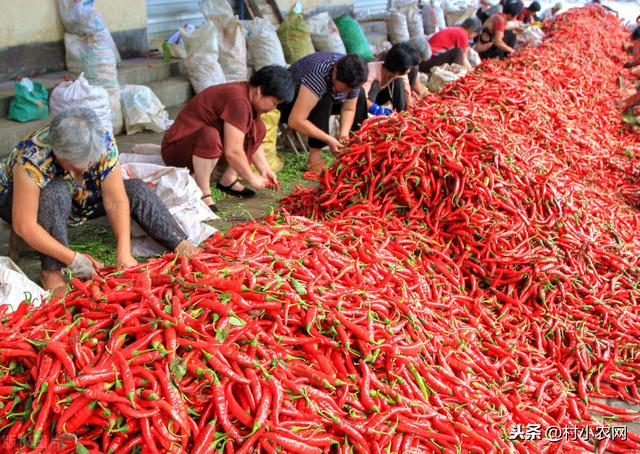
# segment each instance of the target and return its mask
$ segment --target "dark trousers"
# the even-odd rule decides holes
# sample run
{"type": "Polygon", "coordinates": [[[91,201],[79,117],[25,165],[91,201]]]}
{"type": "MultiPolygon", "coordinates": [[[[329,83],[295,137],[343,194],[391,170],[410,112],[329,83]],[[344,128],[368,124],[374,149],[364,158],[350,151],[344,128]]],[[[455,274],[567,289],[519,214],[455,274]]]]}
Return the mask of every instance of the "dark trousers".
{"type": "MultiPolygon", "coordinates": [[[[506,52],[494,45],[484,52],[480,53],[479,55],[481,59],[494,58],[503,59],[507,56],[506,52]]],[[[516,33],[512,30],[505,30],[503,38],[504,43],[513,48],[516,42],[516,33]]]]}
{"type": "MultiPolygon", "coordinates": [[[[163,203],[151,189],[140,179],[124,180],[125,189],[130,203],[131,216],[149,236],[168,249],[172,250],[187,237],[163,203]]],[[[54,178],[45,188],[40,191],[39,205],[37,222],[54,238],[63,245],[68,246],[68,227],[67,222],[72,212],[72,190],[68,183],[61,178],[54,178]]],[[[0,217],[8,223],[12,223],[12,210],[13,194],[11,190],[6,196],[0,198],[0,217]]],[[[57,270],[67,266],[48,255],[40,254],[42,270],[57,270]]],[[[104,209],[99,209],[87,216],[94,219],[105,215],[104,209]]]]}
{"type": "MultiPolygon", "coordinates": [[[[368,99],[376,104],[381,105],[391,102],[392,106],[395,111],[406,111],[407,103],[403,80],[395,79],[386,87],[381,90],[378,84],[374,82],[369,92],[368,99]]],[[[367,98],[365,95],[364,90],[360,90],[354,123],[360,125],[368,116],[367,98]]]]}
{"type": "MultiPolygon", "coordinates": [[[[338,115],[341,113],[342,103],[335,102],[331,94],[325,93],[318,101],[316,105],[309,114],[308,120],[317,127],[326,133],[329,133],[329,120],[331,115],[338,115]]],[[[291,103],[284,103],[279,105],[278,108],[281,112],[280,123],[287,124],[292,109],[297,97],[297,91],[296,95],[291,103]]],[[[357,122],[358,112],[364,108],[365,114],[367,109],[365,100],[363,95],[364,91],[361,89],[361,95],[358,99],[356,109],[356,119],[351,127],[351,131],[357,131],[360,127],[362,121],[357,122]],[[364,102],[364,106],[360,105],[364,102]]],[[[308,144],[310,148],[322,148],[326,145],[323,141],[313,138],[308,138],[308,144]]]]}
{"type": "Polygon", "coordinates": [[[462,65],[465,51],[459,47],[454,47],[434,55],[428,60],[419,63],[419,71],[425,73],[430,74],[432,67],[440,66],[446,64],[452,64],[454,63],[462,65]]]}

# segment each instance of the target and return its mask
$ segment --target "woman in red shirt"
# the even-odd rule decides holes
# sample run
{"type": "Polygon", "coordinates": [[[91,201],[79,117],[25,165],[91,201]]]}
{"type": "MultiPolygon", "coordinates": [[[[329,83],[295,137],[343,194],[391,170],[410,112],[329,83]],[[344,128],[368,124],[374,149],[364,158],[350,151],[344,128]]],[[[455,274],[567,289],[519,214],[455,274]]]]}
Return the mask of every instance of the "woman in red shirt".
{"type": "Polygon", "coordinates": [[[270,182],[277,184],[277,177],[269,167],[261,145],[267,129],[260,119],[260,114],[273,110],[280,102],[290,102],[294,94],[294,85],[289,71],[280,66],[266,66],[257,71],[248,82],[235,82],[210,87],[200,92],[185,105],[162,141],[162,156],[166,165],[189,168],[203,194],[203,199],[213,212],[217,210],[211,198],[210,178],[220,158],[224,157],[229,165],[216,187],[231,195],[247,198],[256,195],[254,191],[243,186],[237,179],[241,177],[256,190],[263,189],[270,182]],[[250,170],[250,159],[261,174],[257,175],[250,170]]]}
{"type": "Polygon", "coordinates": [[[475,47],[481,58],[503,58],[515,51],[514,46],[516,39],[516,33],[512,30],[506,30],[506,24],[520,14],[523,8],[523,3],[519,0],[512,0],[506,2],[503,7],[503,12],[492,16],[484,23],[483,31],[478,42],[475,47]]]}
{"type": "Polygon", "coordinates": [[[537,1],[533,1],[528,7],[523,9],[521,13],[517,16],[516,20],[517,20],[525,24],[531,24],[538,20],[536,14],[541,11],[541,5],[537,1]]]}
{"type": "Polygon", "coordinates": [[[470,70],[471,66],[466,58],[469,41],[474,39],[482,29],[482,22],[476,17],[470,17],[463,22],[461,26],[455,26],[447,27],[433,35],[429,40],[429,44],[431,48],[432,54],[431,59],[420,62],[419,69],[421,72],[429,74],[432,67],[454,63],[459,64],[470,70]]]}

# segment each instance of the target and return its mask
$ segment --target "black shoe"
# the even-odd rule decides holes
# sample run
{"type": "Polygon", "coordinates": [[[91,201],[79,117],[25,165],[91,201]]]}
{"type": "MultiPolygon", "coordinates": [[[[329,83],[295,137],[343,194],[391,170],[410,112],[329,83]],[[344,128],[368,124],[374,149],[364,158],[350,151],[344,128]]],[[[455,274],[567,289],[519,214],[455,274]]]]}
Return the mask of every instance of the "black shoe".
{"type": "Polygon", "coordinates": [[[219,181],[215,187],[223,192],[230,195],[243,198],[250,198],[254,197],[256,193],[252,190],[245,187],[241,190],[235,190],[231,188],[239,181],[237,180],[227,186],[222,185],[219,181]]]}
{"type": "MultiPolygon", "coordinates": [[[[218,213],[218,209],[216,205],[214,204],[210,204],[212,205],[208,205],[209,209],[214,213],[218,213]]],[[[211,197],[211,194],[206,194],[201,197],[201,200],[203,200],[208,197],[211,197]]]]}

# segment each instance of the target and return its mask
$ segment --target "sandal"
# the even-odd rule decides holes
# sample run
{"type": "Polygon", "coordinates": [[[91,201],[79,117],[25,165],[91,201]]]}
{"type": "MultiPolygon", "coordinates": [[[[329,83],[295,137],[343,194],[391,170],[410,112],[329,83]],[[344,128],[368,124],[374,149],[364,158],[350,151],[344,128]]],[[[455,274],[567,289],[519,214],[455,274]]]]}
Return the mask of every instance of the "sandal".
{"type": "MultiPolygon", "coordinates": [[[[214,213],[218,213],[219,210],[215,204],[211,204],[207,207],[214,213]]],[[[211,197],[211,194],[206,194],[201,197],[201,200],[203,200],[208,197],[211,197]]]]}
{"type": "Polygon", "coordinates": [[[219,181],[215,187],[223,192],[230,195],[243,198],[249,198],[254,197],[256,193],[252,190],[245,187],[241,190],[235,190],[231,188],[240,180],[236,180],[227,186],[222,185],[219,181]]]}

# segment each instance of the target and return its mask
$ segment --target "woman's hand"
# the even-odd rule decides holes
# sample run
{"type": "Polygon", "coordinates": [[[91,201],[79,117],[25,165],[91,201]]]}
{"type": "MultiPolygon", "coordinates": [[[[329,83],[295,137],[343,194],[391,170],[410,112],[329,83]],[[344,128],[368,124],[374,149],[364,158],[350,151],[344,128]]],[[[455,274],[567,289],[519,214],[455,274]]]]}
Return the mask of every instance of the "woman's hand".
{"type": "Polygon", "coordinates": [[[261,171],[261,175],[271,183],[275,189],[279,189],[279,182],[276,175],[271,169],[268,169],[262,172],[261,171]]]}
{"type": "Polygon", "coordinates": [[[119,254],[117,257],[117,268],[120,270],[132,267],[137,265],[138,263],[136,259],[129,253],[125,253],[127,254],[119,254]]]}
{"type": "Polygon", "coordinates": [[[338,152],[342,145],[342,143],[338,140],[331,136],[329,136],[329,140],[326,141],[326,143],[329,147],[330,148],[330,152],[335,156],[337,156],[338,152]]]}
{"type": "Polygon", "coordinates": [[[180,255],[191,256],[199,253],[203,250],[186,239],[181,241],[175,249],[175,252],[180,255]]]}
{"type": "Polygon", "coordinates": [[[97,261],[87,254],[76,252],[71,263],[68,267],[72,274],[77,277],[81,279],[88,279],[100,269],[104,266],[102,263],[97,261]]]}

